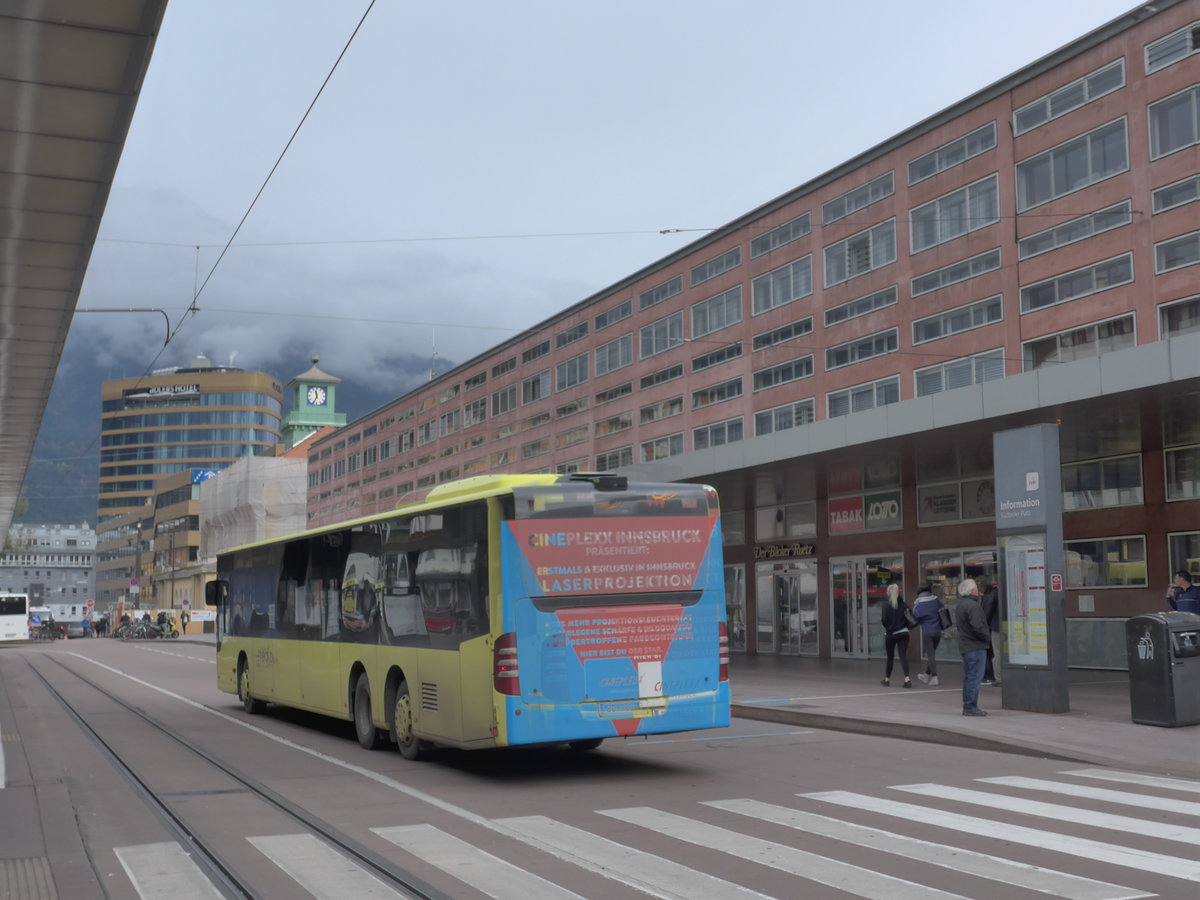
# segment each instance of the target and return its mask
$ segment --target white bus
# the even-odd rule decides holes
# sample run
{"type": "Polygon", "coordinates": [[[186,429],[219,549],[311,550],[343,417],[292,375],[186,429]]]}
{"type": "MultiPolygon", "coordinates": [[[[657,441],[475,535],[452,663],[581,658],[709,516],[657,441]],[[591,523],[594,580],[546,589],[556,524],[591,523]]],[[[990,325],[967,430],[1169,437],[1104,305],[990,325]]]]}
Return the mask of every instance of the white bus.
{"type": "Polygon", "coordinates": [[[0,597],[0,641],[10,641],[27,640],[29,636],[28,622],[29,612],[29,601],[27,595],[3,593],[0,597]]]}

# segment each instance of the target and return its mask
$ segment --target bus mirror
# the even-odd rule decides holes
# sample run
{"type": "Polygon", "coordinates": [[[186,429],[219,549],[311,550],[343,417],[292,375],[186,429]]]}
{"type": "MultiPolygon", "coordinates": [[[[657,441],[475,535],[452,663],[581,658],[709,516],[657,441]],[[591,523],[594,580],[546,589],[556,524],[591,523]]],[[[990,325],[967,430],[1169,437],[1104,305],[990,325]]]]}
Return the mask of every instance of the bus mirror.
{"type": "Polygon", "coordinates": [[[219,580],[205,583],[205,601],[208,606],[220,606],[227,594],[227,582],[219,580]]]}

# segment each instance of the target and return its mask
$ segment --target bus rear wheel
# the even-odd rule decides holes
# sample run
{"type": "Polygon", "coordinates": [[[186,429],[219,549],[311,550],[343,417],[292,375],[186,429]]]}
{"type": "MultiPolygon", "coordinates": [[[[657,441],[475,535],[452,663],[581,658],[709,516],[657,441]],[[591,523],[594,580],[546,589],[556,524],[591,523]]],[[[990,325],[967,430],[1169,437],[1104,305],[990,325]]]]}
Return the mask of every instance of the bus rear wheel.
{"type": "Polygon", "coordinates": [[[394,736],[400,753],[406,759],[416,761],[426,756],[429,744],[416,738],[413,732],[413,715],[412,702],[407,681],[401,681],[397,689],[393,715],[393,726],[394,736]]]}
{"type": "Polygon", "coordinates": [[[244,711],[249,714],[260,714],[265,711],[266,702],[252,698],[251,689],[250,669],[248,663],[244,658],[239,666],[238,677],[238,695],[243,704],[244,711]]]}
{"type": "Polygon", "coordinates": [[[371,696],[368,677],[365,673],[361,673],[356,682],[353,701],[353,715],[356,734],[358,741],[363,748],[369,750],[378,750],[384,745],[386,739],[383,733],[373,725],[371,714],[371,696]]]}

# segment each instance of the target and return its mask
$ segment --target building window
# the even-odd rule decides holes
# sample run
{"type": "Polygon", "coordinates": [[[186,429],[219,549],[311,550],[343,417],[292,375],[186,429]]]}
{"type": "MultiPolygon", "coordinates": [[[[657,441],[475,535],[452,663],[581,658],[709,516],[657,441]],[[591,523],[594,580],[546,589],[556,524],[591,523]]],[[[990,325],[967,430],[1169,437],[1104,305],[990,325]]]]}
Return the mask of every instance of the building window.
{"type": "Polygon", "coordinates": [[[545,399],[550,395],[551,381],[550,383],[551,374],[549,368],[538,373],[521,380],[521,404],[525,405],[545,399]]]}
{"type": "Polygon", "coordinates": [[[996,147],[996,129],[995,122],[991,122],[978,129],[914,160],[908,164],[908,180],[910,185],[926,179],[996,147]]]}
{"type": "Polygon", "coordinates": [[[736,247],[691,269],[691,286],[696,286],[741,265],[741,247],[736,247]]]}
{"type": "Polygon", "coordinates": [[[947,311],[939,314],[914,321],[912,327],[914,345],[924,343],[998,322],[1003,319],[1003,302],[1002,295],[995,296],[947,311]]]}
{"type": "Polygon", "coordinates": [[[1064,511],[1082,510],[1116,506],[1141,505],[1143,501],[1141,459],[1139,454],[1091,460],[1067,464],[1061,467],[1064,511]]]}
{"type": "Polygon", "coordinates": [[[1001,265],[1001,251],[997,248],[922,275],[911,280],[910,295],[916,297],[999,269],[1001,265]]]}
{"type": "Polygon", "coordinates": [[[889,220],[834,244],[824,249],[825,272],[824,283],[827,288],[894,262],[896,258],[895,219],[889,220]]]}
{"type": "Polygon", "coordinates": [[[682,275],[673,278],[639,295],[640,309],[644,310],[682,292],[682,275]]]}
{"type": "Polygon", "coordinates": [[[814,361],[811,354],[753,372],[753,388],[755,392],[810,377],[814,374],[814,361]]]}
{"type": "Polygon", "coordinates": [[[563,432],[556,436],[555,443],[556,449],[563,449],[583,443],[588,440],[588,426],[585,425],[563,432]]]}
{"type": "Polygon", "coordinates": [[[596,376],[599,377],[629,365],[632,363],[632,334],[626,334],[621,337],[602,345],[595,350],[595,366],[596,376]]]}
{"type": "Polygon", "coordinates": [[[833,418],[899,402],[899,379],[897,375],[884,379],[827,394],[828,417],[833,418]]]}
{"type": "Polygon", "coordinates": [[[692,392],[692,409],[699,409],[739,397],[743,395],[743,388],[742,379],[739,377],[692,392]]]}
{"type": "Polygon", "coordinates": [[[808,316],[767,332],[752,337],[752,350],[756,352],[767,349],[810,334],[813,330],[813,317],[808,316]]]}
{"type": "Polygon", "coordinates": [[[994,174],[910,210],[910,244],[912,253],[916,253],[995,223],[999,220],[998,175],[994,174]]]}
{"type": "Polygon", "coordinates": [[[1148,584],[1146,574],[1145,539],[1142,535],[1065,542],[1066,587],[1070,589],[1137,586],[1145,588],[1148,584]]]}
{"type": "Polygon", "coordinates": [[[631,381],[599,392],[595,395],[595,401],[597,405],[602,405],[632,394],[633,390],[631,381]]]}
{"type": "Polygon", "coordinates": [[[828,225],[893,194],[894,190],[894,172],[888,172],[859,187],[852,190],[822,205],[822,224],[828,225]]]}
{"type": "Polygon", "coordinates": [[[1160,274],[1188,266],[1194,265],[1200,261],[1200,232],[1195,232],[1190,234],[1168,240],[1155,245],[1156,273],[1160,274]]]}
{"type": "Polygon", "coordinates": [[[815,401],[809,398],[804,400],[783,405],[755,413],[755,435],[761,436],[809,424],[815,421],[815,401]]]}
{"type": "Polygon", "coordinates": [[[529,459],[549,452],[550,448],[550,443],[548,439],[541,439],[523,444],[521,448],[522,455],[522,459],[529,459]]]}
{"type": "Polygon", "coordinates": [[[487,372],[483,371],[464,380],[464,391],[468,392],[473,389],[482,386],[487,381],[487,372]]]}
{"type": "Polygon", "coordinates": [[[640,423],[644,425],[682,414],[683,410],[683,397],[679,396],[640,408],[639,414],[640,423]]]}
{"type": "Polygon", "coordinates": [[[554,413],[555,419],[560,419],[578,414],[588,409],[589,404],[586,396],[569,401],[563,405],[556,408],[554,413]]]}
{"type": "Polygon", "coordinates": [[[633,462],[633,449],[632,445],[596,454],[596,471],[601,472],[614,471],[622,467],[632,466],[633,462]]]}
{"type": "Polygon", "coordinates": [[[642,377],[639,380],[639,387],[643,390],[647,390],[651,388],[668,382],[683,377],[684,373],[684,366],[681,364],[675,364],[642,377]]]}
{"type": "Polygon", "coordinates": [[[917,396],[926,396],[958,388],[979,384],[1004,377],[1005,371],[1003,349],[999,349],[969,357],[950,361],[938,365],[917,369],[914,373],[917,396]]]}
{"type": "Polygon", "coordinates": [[[462,410],[456,409],[438,417],[438,437],[445,437],[462,430],[462,410]]]}
{"type": "Polygon", "coordinates": [[[825,371],[850,365],[898,351],[898,329],[893,328],[887,331],[848,342],[826,349],[825,371]]]}
{"type": "Polygon", "coordinates": [[[491,376],[494,378],[516,369],[516,357],[511,357],[493,366],[491,370],[491,376]]]}
{"type": "Polygon", "coordinates": [[[521,358],[522,364],[528,363],[537,359],[549,353],[550,351],[550,341],[546,340],[524,351],[521,358]]]}
{"type": "Polygon", "coordinates": [[[692,369],[693,373],[717,366],[734,359],[741,358],[743,354],[743,345],[739,342],[718,349],[706,354],[693,358],[692,363],[692,369]]]}
{"type": "Polygon", "coordinates": [[[645,442],[640,445],[642,462],[651,462],[682,454],[684,447],[684,437],[682,433],[677,433],[645,442]]]}
{"type": "Polygon", "coordinates": [[[1184,28],[1147,45],[1145,51],[1146,74],[1151,74],[1177,62],[1200,50],[1200,23],[1193,23],[1184,28]]]}
{"type": "Polygon", "coordinates": [[[1200,418],[1195,414],[1200,405],[1200,393],[1176,393],[1164,400],[1163,417],[1163,437],[1166,484],[1166,499],[1170,501],[1200,498],[1200,418]]]}
{"type": "Polygon", "coordinates": [[[811,229],[811,219],[810,214],[806,212],[784,224],[771,229],[756,237],[751,240],[750,249],[752,258],[763,255],[809,234],[811,229]]]}
{"type": "Polygon", "coordinates": [[[693,450],[701,450],[741,441],[743,437],[743,425],[742,418],[736,418],[702,427],[693,430],[693,450]]]}
{"type": "Polygon", "coordinates": [[[1018,109],[1013,115],[1014,135],[1021,135],[1047,122],[1064,115],[1124,86],[1125,80],[1123,59],[1119,59],[1018,109]]]}
{"type": "Polygon", "coordinates": [[[693,339],[707,335],[742,321],[743,317],[742,306],[742,286],[738,285],[692,306],[692,335],[693,339]]]}
{"type": "Polygon", "coordinates": [[[480,399],[466,404],[463,409],[463,421],[464,427],[470,427],[481,423],[485,421],[487,417],[487,399],[480,399]]]}
{"type": "Polygon", "coordinates": [[[645,359],[674,348],[683,343],[683,334],[682,330],[683,318],[682,312],[677,312],[645,327],[640,330],[640,358],[645,359]]]}
{"type": "Polygon", "coordinates": [[[1026,259],[1085,239],[1097,234],[1129,224],[1132,218],[1131,209],[1131,201],[1127,200],[1104,209],[1018,240],[1018,258],[1026,259]]]}
{"type": "Polygon", "coordinates": [[[494,392],[491,396],[491,412],[493,418],[499,417],[515,409],[516,407],[516,385],[511,385],[494,392]]]}
{"type": "Polygon", "coordinates": [[[633,417],[631,412],[625,412],[595,422],[595,435],[597,438],[622,431],[633,427],[633,417]]]}
{"type": "Polygon", "coordinates": [[[418,445],[423,445],[431,442],[435,440],[437,436],[437,425],[436,420],[431,420],[418,426],[417,431],[417,441],[418,445]]]}
{"type": "Polygon", "coordinates": [[[1167,339],[1186,334],[1200,332],[1200,295],[1161,305],[1159,309],[1160,334],[1162,339],[1167,339]]]}
{"type": "Polygon", "coordinates": [[[584,338],[589,334],[589,323],[585,321],[578,324],[560,333],[556,337],[556,348],[559,349],[584,338]]]}
{"type": "Polygon", "coordinates": [[[1200,199],[1200,175],[1196,175],[1152,191],[1152,210],[1156,214],[1200,199]]]}
{"type": "Polygon", "coordinates": [[[1130,315],[1028,342],[1024,346],[1024,371],[1030,371],[1052,364],[1065,363],[1080,359],[1097,357],[1109,352],[1134,346],[1134,318],[1130,315]]]}
{"type": "Polygon", "coordinates": [[[1126,140],[1126,120],[1121,118],[1017,164],[1016,169],[1018,211],[1023,211],[1078,190],[1128,169],[1128,156],[1126,140]]]}
{"type": "Polygon", "coordinates": [[[627,300],[602,313],[598,314],[595,318],[595,326],[597,331],[612,325],[632,315],[632,300],[627,300]]]}
{"type": "Polygon", "coordinates": [[[1197,143],[1200,138],[1200,86],[1195,86],[1151,105],[1148,110],[1150,131],[1151,158],[1156,159],[1197,143]]]}
{"type": "Polygon", "coordinates": [[[917,487],[918,525],[944,524],[949,522],[986,520],[994,517],[995,507],[991,435],[987,434],[981,439],[969,440],[962,445],[928,450],[917,458],[917,487]]]}
{"type": "Polygon", "coordinates": [[[1133,281],[1133,268],[1132,253],[1121,256],[1070,272],[1020,289],[1021,312],[1025,313],[1089,296],[1133,281]]]}
{"type": "Polygon", "coordinates": [[[752,315],[758,315],[813,294],[812,270],[812,258],[810,254],[753,279],[752,284],[752,315]]]}
{"type": "Polygon", "coordinates": [[[568,389],[584,383],[588,380],[588,355],[586,352],[556,365],[556,390],[560,391],[568,389]]]}

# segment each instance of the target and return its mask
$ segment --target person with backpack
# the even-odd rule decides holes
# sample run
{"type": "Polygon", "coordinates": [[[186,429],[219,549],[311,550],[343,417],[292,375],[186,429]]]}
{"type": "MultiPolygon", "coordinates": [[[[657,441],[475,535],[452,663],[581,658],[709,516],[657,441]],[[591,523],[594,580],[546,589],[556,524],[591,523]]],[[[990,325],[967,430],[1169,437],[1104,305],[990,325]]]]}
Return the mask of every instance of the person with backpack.
{"type": "Polygon", "coordinates": [[[919,592],[914,602],[913,613],[920,627],[922,647],[922,652],[925,658],[925,671],[916,675],[921,683],[932,686],[939,686],[936,653],[942,637],[942,628],[940,611],[945,606],[934,592],[932,585],[926,584],[919,592]]]}

